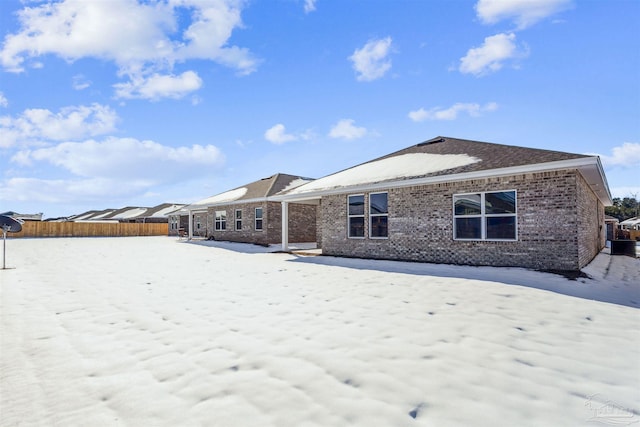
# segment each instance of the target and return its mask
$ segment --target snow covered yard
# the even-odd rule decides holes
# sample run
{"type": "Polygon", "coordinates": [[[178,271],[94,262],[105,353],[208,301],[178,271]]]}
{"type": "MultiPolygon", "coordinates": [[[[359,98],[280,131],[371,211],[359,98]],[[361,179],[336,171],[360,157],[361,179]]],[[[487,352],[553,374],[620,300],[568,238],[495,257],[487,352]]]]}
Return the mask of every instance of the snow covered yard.
{"type": "Polygon", "coordinates": [[[215,242],[189,243],[166,237],[126,238],[20,239],[7,241],[7,265],[13,269],[1,270],[0,426],[14,426],[496,426],[589,425],[640,422],[640,259],[601,255],[585,270],[591,277],[572,281],[557,275],[517,269],[481,268],[299,256],[277,253],[256,246],[215,242]]]}

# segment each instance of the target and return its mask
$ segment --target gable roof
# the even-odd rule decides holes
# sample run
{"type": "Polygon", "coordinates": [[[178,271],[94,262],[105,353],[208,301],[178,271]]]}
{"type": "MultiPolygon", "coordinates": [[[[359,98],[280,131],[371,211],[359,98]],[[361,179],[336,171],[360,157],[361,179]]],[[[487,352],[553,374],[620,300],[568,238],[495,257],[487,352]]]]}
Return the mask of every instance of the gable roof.
{"type": "Polygon", "coordinates": [[[281,194],[277,199],[294,201],[320,197],[326,194],[341,193],[444,182],[448,182],[489,177],[564,169],[579,169],[591,187],[605,205],[611,205],[611,197],[598,156],[585,155],[445,137],[440,136],[319,179],[281,194]]]}
{"type": "Polygon", "coordinates": [[[131,206],[118,209],[92,210],[79,214],[68,217],[65,220],[72,221],[108,221],[113,222],[126,219],[129,220],[147,218],[166,218],[172,212],[184,206],[184,204],[167,203],[163,203],[153,207],[143,207],[131,206]]]}
{"type": "Polygon", "coordinates": [[[130,219],[141,215],[145,213],[148,209],[147,207],[143,207],[127,206],[129,207],[124,207],[116,210],[100,218],[106,220],[111,220],[130,219]]]}
{"type": "Polygon", "coordinates": [[[258,180],[237,188],[209,197],[183,207],[180,212],[200,210],[204,210],[209,207],[266,200],[272,196],[282,191],[287,191],[312,181],[312,179],[288,174],[277,173],[271,176],[258,180]]]}
{"type": "Polygon", "coordinates": [[[137,218],[165,218],[172,212],[184,206],[184,204],[167,203],[163,203],[154,207],[148,208],[146,212],[136,217],[137,218]]]}

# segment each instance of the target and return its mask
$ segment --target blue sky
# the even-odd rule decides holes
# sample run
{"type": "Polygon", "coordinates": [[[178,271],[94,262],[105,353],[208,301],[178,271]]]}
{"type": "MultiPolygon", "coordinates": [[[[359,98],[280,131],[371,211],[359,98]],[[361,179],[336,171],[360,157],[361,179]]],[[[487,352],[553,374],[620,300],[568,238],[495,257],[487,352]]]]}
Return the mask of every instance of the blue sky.
{"type": "Polygon", "coordinates": [[[440,135],[601,156],[613,197],[640,196],[640,1],[500,0],[457,1],[307,0],[145,0],[108,0],[22,1],[2,0],[0,12],[0,211],[43,212],[45,217],[65,216],[95,209],[156,205],[164,202],[189,203],[279,172],[317,178],[440,135]]]}

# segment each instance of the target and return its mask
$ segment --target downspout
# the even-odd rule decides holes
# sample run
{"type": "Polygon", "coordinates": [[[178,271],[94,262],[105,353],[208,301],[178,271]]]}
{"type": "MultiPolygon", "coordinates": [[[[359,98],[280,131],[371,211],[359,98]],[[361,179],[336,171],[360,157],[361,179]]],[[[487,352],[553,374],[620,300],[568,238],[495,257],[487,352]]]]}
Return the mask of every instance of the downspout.
{"type": "Polygon", "coordinates": [[[282,210],[281,221],[282,233],[281,231],[282,251],[289,251],[288,232],[288,202],[282,201],[281,204],[282,210]]]}

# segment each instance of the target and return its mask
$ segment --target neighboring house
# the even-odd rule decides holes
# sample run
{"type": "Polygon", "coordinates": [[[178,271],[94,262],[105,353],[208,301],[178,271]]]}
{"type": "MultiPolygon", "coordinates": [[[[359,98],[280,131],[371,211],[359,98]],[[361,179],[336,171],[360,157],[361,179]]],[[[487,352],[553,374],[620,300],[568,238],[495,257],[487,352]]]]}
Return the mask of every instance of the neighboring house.
{"type": "Polygon", "coordinates": [[[90,221],[99,221],[103,220],[107,216],[109,216],[115,212],[115,209],[106,209],[102,210],[92,210],[79,214],[71,216],[66,219],[69,221],[75,222],[90,221]]]}
{"type": "Polygon", "coordinates": [[[189,216],[188,211],[185,210],[186,204],[181,207],[173,211],[168,213],[168,236],[184,236],[188,234],[189,226],[189,216]]]}
{"type": "MultiPolygon", "coordinates": [[[[272,201],[272,197],[280,191],[292,189],[312,181],[308,178],[279,173],[274,175],[188,205],[181,209],[178,213],[192,218],[187,224],[189,237],[200,236],[220,240],[260,244],[264,245],[282,242],[282,207],[280,203],[272,201]],[[188,227],[189,222],[194,227],[188,227]]],[[[317,208],[316,204],[295,204],[285,214],[289,219],[287,231],[289,242],[316,242],[316,228],[317,208]]]]}
{"type": "Polygon", "coordinates": [[[169,215],[173,212],[182,208],[184,204],[165,203],[149,208],[141,208],[145,210],[136,215],[132,211],[124,217],[119,219],[120,222],[139,223],[169,223],[169,215]]]}
{"type": "Polygon", "coordinates": [[[7,211],[9,212],[0,213],[0,215],[3,215],[11,217],[25,221],[42,221],[42,219],[43,213],[29,214],[22,214],[12,211],[7,211]]]}
{"type": "Polygon", "coordinates": [[[64,218],[65,221],[80,222],[116,222],[139,223],[168,223],[170,214],[185,205],[182,204],[165,203],[152,207],[126,207],[118,209],[92,210],[79,214],[64,218]]]}
{"type": "Polygon", "coordinates": [[[635,240],[640,241],[640,217],[634,217],[621,222],[620,221],[619,228],[620,226],[619,234],[619,238],[635,240]]]}
{"type": "Polygon", "coordinates": [[[626,230],[640,230],[640,217],[634,217],[621,222],[620,223],[619,225],[621,229],[626,230]]]}
{"type": "MultiPolygon", "coordinates": [[[[283,213],[298,203],[319,203],[318,241],[324,255],[475,265],[513,266],[545,270],[577,270],[588,264],[605,245],[604,207],[613,203],[599,157],[442,137],[433,139],[303,185],[274,197],[283,204],[283,213]]],[[[283,250],[288,248],[287,227],[292,219],[283,218],[283,250]]]]}
{"type": "Polygon", "coordinates": [[[619,222],[618,218],[609,215],[605,215],[605,220],[604,218],[606,229],[606,240],[610,241],[616,239],[619,226],[619,222]]]}
{"type": "Polygon", "coordinates": [[[141,207],[130,206],[122,208],[113,211],[99,218],[104,221],[125,222],[129,222],[133,219],[137,217],[146,213],[148,209],[147,207],[141,207]]]}
{"type": "Polygon", "coordinates": [[[67,218],[67,221],[78,222],[128,222],[128,220],[142,214],[147,211],[148,208],[142,207],[123,207],[125,208],[115,209],[93,210],[85,212],[81,214],[71,216],[67,218]]]}

